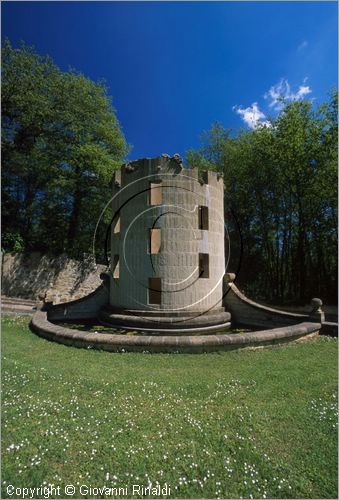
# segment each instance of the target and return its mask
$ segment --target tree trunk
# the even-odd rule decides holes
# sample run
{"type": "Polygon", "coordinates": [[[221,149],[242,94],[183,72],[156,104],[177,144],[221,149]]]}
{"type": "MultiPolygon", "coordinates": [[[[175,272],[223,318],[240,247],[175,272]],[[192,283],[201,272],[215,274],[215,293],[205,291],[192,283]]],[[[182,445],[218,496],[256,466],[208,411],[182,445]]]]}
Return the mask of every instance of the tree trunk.
{"type": "Polygon", "coordinates": [[[73,195],[72,211],[71,212],[68,233],[68,248],[71,249],[74,245],[74,241],[77,235],[77,233],[81,208],[81,199],[82,195],[80,175],[80,170],[78,166],[75,170],[76,177],[74,190],[73,195]]]}

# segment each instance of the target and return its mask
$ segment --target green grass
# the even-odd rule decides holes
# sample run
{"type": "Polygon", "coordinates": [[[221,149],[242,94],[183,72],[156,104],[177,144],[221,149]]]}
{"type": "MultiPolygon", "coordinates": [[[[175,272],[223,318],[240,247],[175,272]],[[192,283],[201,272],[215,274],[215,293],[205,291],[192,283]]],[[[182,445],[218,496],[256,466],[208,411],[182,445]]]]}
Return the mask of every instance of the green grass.
{"type": "MultiPolygon", "coordinates": [[[[52,484],[63,487],[68,484],[76,485],[75,498],[80,498],[79,485],[95,487],[126,487],[131,498],[132,485],[169,484],[172,498],[337,498],[337,340],[324,337],[313,342],[261,350],[196,355],[123,353],[117,354],[67,347],[41,339],[29,331],[27,317],[5,317],[3,321],[2,404],[2,498],[9,498],[6,489],[9,484],[19,487],[35,487],[52,484]]],[[[83,494],[83,498],[105,498],[113,495],[98,494],[83,494]]],[[[62,488],[60,498],[65,498],[62,488]]]]}

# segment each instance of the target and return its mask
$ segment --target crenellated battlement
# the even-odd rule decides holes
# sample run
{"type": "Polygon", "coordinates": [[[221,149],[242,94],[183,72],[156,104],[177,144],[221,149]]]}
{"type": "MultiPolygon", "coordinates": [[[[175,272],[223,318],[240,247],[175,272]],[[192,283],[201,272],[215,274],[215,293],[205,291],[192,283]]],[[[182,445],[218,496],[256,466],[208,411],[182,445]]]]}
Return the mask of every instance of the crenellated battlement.
{"type": "Polygon", "coordinates": [[[182,176],[187,178],[187,182],[191,179],[199,182],[200,185],[208,184],[211,185],[216,185],[223,181],[223,173],[212,171],[200,171],[196,168],[184,167],[180,155],[174,154],[172,157],[166,154],[162,154],[161,156],[153,158],[146,158],[130,161],[122,165],[120,169],[116,170],[113,175],[112,181],[115,188],[124,187],[135,180],[145,177],[150,176],[162,178],[164,176],[172,175],[174,177],[182,176]]]}

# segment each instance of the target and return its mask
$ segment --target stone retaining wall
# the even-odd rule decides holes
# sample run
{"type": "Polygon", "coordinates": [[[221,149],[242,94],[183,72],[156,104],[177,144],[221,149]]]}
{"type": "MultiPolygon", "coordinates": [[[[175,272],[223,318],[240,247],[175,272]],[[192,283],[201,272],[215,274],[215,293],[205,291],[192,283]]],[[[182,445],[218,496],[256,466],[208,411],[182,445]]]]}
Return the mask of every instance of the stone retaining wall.
{"type": "Polygon", "coordinates": [[[94,259],[90,256],[85,256],[82,261],[71,259],[65,255],[55,257],[41,254],[37,252],[33,252],[28,254],[7,254],[3,255],[2,264],[2,294],[11,297],[19,297],[34,300],[44,299],[55,304],[66,302],[84,297],[92,292],[101,284],[100,273],[106,269],[106,266],[95,264],[94,259]]]}

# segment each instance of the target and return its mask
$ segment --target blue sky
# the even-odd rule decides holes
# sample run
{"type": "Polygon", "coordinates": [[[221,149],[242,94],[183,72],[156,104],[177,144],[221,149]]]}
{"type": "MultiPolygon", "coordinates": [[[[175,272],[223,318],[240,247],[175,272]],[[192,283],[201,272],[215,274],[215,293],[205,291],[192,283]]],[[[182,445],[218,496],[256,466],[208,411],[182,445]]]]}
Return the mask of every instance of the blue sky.
{"type": "Polygon", "coordinates": [[[128,142],[134,146],[129,156],[133,159],[165,153],[184,155],[187,149],[199,147],[199,135],[216,121],[235,131],[265,122],[268,116],[278,113],[277,94],[283,94],[287,99],[313,98],[315,103],[324,101],[330,88],[337,85],[337,4],[332,2],[29,2],[4,1],[2,5],[2,38],[8,37],[15,46],[22,40],[35,46],[38,53],[50,55],[58,66],[65,70],[72,66],[93,80],[106,79],[118,117],[128,142]]]}

